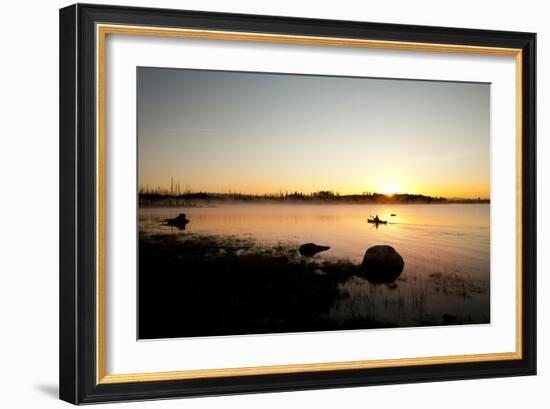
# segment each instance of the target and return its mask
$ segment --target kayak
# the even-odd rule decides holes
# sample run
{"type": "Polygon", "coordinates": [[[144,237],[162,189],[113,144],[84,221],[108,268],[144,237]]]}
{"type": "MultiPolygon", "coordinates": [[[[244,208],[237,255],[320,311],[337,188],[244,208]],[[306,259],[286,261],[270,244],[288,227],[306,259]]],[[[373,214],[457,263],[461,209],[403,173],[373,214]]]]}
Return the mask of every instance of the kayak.
{"type": "Polygon", "coordinates": [[[388,222],[384,220],[378,220],[378,221],[374,219],[367,219],[368,223],[379,224],[387,224],[388,222]]]}

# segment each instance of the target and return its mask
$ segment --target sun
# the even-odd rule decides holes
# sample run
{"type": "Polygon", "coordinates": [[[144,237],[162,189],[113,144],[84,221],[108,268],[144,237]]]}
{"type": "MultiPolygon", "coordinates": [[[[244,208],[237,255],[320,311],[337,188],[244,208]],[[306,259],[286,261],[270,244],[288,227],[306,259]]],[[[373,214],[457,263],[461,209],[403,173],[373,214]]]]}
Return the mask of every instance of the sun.
{"type": "Polygon", "coordinates": [[[385,184],[381,189],[381,193],[385,194],[386,195],[392,195],[400,192],[400,188],[398,185],[394,184],[385,184]]]}

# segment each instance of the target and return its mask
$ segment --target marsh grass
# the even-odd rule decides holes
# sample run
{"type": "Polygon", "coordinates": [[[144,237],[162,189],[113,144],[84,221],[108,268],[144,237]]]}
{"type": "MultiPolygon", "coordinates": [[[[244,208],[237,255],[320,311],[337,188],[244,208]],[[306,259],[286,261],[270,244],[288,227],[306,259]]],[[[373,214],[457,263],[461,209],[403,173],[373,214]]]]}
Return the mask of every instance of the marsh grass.
{"type": "Polygon", "coordinates": [[[429,274],[429,277],[436,291],[440,291],[445,294],[450,294],[459,296],[465,298],[472,298],[472,294],[483,294],[487,292],[488,288],[488,283],[484,281],[472,279],[471,277],[454,272],[447,274],[440,272],[429,274]]]}
{"type": "Polygon", "coordinates": [[[485,323],[489,322],[488,314],[482,312],[474,316],[468,312],[460,313],[461,309],[455,305],[462,305],[471,297],[484,294],[488,291],[488,284],[480,280],[474,280],[467,276],[455,272],[451,274],[434,273],[423,276],[412,271],[397,279],[395,283],[383,285],[370,283],[365,279],[357,276],[353,276],[339,285],[342,297],[336,301],[327,317],[336,321],[343,322],[350,320],[355,321],[363,319],[373,322],[382,323],[384,327],[395,326],[424,326],[460,324],[485,323]],[[444,307],[434,308],[442,299],[447,300],[446,304],[454,307],[451,314],[445,311],[444,307]],[[441,309],[439,315],[433,312],[441,309]]]}
{"type": "Polygon", "coordinates": [[[283,242],[271,247],[251,240],[230,236],[224,237],[191,235],[175,238],[171,235],[156,235],[139,238],[139,338],[152,338],[182,336],[219,335],[312,330],[329,328],[332,324],[321,317],[340,295],[338,281],[344,279],[341,270],[338,277],[333,273],[334,267],[314,259],[300,258],[295,248],[283,242]]]}
{"type": "MultiPolygon", "coordinates": [[[[270,243],[239,236],[222,236],[198,234],[139,234],[139,338],[162,338],[196,336],[230,335],[390,327],[397,326],[441,325],[446,323],[440,316],[426,313],[427,306],[434,294],[462,298],[487,291],[485,284],[458,274],[435,273],[422,277],[414,273],[405,274],[392,284],[373,284],[358,275],[359,266],[345,259],[335,259],[317,256],[309,258],[301,257],[297,250],[300,244],[288,241],[270,243]]],[[[472,323],[480,320],[458,317],[453,323],[472,323]]]]}

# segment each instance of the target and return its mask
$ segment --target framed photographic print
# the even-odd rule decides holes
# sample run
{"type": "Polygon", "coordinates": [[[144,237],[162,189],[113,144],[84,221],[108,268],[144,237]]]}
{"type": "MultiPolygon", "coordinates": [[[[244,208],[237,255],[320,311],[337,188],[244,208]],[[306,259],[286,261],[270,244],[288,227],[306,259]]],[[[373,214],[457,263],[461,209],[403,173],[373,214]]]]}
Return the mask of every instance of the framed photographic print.
{"type": "Polygon", "coordinates": [[[60,11],[60,265],[60,398],[74,404],[99,402],[524,375],[536,374],[535,34],[527,33],[75,4],[60,11]]]}

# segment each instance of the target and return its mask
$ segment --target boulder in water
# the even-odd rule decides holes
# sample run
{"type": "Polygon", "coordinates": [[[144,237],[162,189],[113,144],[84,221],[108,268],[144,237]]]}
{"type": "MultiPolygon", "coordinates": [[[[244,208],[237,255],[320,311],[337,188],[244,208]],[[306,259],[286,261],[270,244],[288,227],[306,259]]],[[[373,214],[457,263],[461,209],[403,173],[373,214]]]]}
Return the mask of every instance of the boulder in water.
{"type": "Polygon", "coordinates": [[[388,245],[378,245],[369,248],[366,252],[360,269],[361,273],[369,282],[377,284],[384,284],[393,283],[400,275],[403,269],[404,265],[403,259],[395,249],[388,245]]]}

